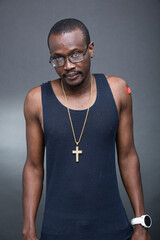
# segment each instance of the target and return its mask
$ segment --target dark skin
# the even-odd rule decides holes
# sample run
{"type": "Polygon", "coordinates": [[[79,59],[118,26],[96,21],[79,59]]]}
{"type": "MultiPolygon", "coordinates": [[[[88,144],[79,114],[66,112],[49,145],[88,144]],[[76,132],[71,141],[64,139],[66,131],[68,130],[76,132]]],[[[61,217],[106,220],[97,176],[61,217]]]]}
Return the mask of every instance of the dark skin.
{"type": "MultiPolygon", "coordinates": [[[[27,157],[23,172],[23,209],[24,213],[23,236],[23,240],[39,240],[36,236],[36,230],[35,226],[36,216],[43,188],[44,172],[44,140],[43,121],[41,95],[41,86],[34,88],[27,94],[24,105],[24,111],[26,122],[27,153],[27,157]]],[[[126,92],[127,83],[122,78],[116,77],[106,76],[112,91],[117,108],[119,119],[119,125],[117,133],[116,142],[119,167],[122,179],[132,205],[135,217],[139,217],[145,213],[139,163],[138,157],[135,149],[133,135],[132,98],[126,92]]],[[[68,100],[69,108],[78,110],[87,109],[90,97],[90,63],[94,50],[94,44],[90,43],[83,61],[75,64],[72,63],[66,58],[65,65],[55,69],[60,78],[52,82],[52,88],[58,100],[66,107],[66,104],[60,82],[61,78],[63,81],[64,87],[68,100]]],[[[81,30],[77,29],[74,31],[58,35],[51,35],[49,40],[50,50],[52,57],[57,56],[61,56],[66,57],[75,51],[84,52],[87,46],[81,30]]],[[[132,236],[131,240],[150,240],[148,232],[145,228],[140,225],[136,225],[133,236],[132,236]]],[[[97,91],[95,78],[93,79],[92,98],[91,105],[93,105],[96,99],[97,91]]]]}

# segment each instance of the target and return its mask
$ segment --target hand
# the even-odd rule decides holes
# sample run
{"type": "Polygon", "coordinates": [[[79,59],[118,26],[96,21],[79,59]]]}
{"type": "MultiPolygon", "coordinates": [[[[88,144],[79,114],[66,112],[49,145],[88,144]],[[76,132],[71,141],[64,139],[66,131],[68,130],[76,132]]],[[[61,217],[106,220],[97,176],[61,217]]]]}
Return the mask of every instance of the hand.
{"type": "Polygon", "coordinates": [[[134,228],[134,232],[132,236],[131,240],[151,240],[151,238],[150,237],[147,229],[140,225],[136,225],[135,230],[134,228]]]}

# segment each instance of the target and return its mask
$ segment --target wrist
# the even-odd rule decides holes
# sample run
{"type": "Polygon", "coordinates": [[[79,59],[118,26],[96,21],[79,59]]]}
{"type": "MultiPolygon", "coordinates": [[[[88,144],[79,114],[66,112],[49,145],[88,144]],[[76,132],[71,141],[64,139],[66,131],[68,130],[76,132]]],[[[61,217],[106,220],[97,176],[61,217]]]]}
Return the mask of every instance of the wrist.
{"type": "Polygon", "coordinates": [[[135,231],[136,230],[143,231],[148,231],[148,228],[143,227],[141,224],[138,224],[134,226],[135,231]]]}
{"type": "Polygon", "coordinates": [[[24,226],[22,232],[22,234],[23,236],[28,234],[29,233],[33,235],[36,235],[36,231],[35,226],[27,226],[29,227],[24,226]]]}
{"type": "Polygon", "coordinates": [[[31,239],[36,240],[38,240],[37,236],[35,232],[23,232],[22,235],[23,240],[31,239]]]}

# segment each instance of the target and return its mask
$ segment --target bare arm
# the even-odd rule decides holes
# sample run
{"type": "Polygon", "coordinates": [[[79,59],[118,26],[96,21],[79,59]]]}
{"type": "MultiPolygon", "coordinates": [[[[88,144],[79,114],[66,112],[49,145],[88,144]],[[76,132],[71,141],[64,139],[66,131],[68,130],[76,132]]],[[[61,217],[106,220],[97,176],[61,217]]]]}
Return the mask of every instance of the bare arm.
{"type": "MultiPolygon", "coordinates": [[[[122,180],[132,205],[135,216],[138,217],[145,214],[143,194],[141,179],[139,159],[135,149],[133,135],[133,128],[132,105],[132,100],[130,95],[126,93],[126,89],[127,85],[123,79],[119,87],[119,92],[121,93],[120,102],[119,123],[119,127],[118,129],[116,142],[117,146],[118,161],[122,180]]],[[[148,233],[146,229],[140,225],[137,225],[132,239],[139,240],[137,239],[146,240],[150,239],[148,233]]]]}
{"type": "Polygon", "coordinates": [[[27,157],[23,172],[23,240],[37,240],[36,236],[35,221],[38,208],[41,197],[43,185],[44,171],[43,165],[44,153],[44,142],[43,133],[40,122],[39,115],[39,111],[41,102],[40,91],[40,87],[32,90],[28,93],[24,105],[24,113],[26,121],[26,129],[27,151],[27,157]]]}

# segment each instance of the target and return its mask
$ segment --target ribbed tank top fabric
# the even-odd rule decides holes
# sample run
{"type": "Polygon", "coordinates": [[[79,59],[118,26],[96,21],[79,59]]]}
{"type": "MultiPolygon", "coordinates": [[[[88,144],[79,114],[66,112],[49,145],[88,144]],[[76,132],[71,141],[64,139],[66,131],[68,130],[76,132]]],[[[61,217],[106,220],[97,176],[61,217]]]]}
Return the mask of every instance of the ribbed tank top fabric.
{"type": "MultiPolygon", "coordinates": [[[[72,150],[75,150],[75,144],[68,115],[67,108],[61,104],[55,95],[50,81],[42,84],[41,87],[43,114],[43,120],[46,154],[46,194],[45,205],[42,228],[40,240],[126,240],[132,236],[133,228],[129,222],[119,194],[116,172],[115,161],[115,140],[119,122],[117,108],[107,79],[104,74],[94,74],[96,80],[97,90],[97,96],[95,102],[90,108],[86,124],[82,138],[79,145],[79,149],[84,151],[79,156],[79,162],[75,163],[75,155],[72,154],[72,150]]],[[[87,110],[70,110],[76,137],[78,139],[80,135],[87,110]]]]}

